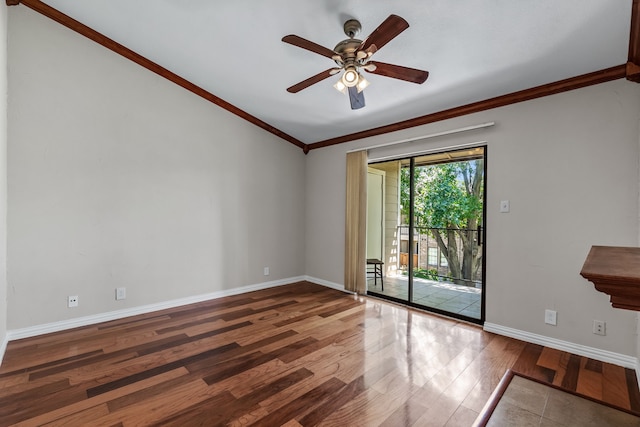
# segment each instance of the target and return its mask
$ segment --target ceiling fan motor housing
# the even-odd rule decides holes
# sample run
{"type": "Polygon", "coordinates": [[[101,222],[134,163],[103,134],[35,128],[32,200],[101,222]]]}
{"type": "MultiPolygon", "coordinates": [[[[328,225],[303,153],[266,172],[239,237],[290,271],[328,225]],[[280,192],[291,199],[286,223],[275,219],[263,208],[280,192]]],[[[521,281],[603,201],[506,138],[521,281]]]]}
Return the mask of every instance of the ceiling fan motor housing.
{"type": "MultiPolygon", "coordinates": [[[[361,45],[362,41],[354,38],[350,38],[344,40],[340,42],[335,46],[334,50],[341,58],[345,66],[356,66],[357,58],[357,50],[361,45]]],[[[342,64],[338,61],[335,62],[342,67],[342,64]]]]}

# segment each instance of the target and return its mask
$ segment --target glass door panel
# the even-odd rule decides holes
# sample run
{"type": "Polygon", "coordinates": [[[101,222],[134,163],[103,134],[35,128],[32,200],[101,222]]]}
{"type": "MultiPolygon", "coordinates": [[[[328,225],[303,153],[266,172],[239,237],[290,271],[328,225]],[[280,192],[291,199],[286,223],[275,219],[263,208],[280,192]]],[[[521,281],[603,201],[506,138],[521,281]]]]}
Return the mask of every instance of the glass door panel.
{"type": "Polygon", "coordinates": [[[483,321],[484,255],[484,242],[485,147],[476,148],[428,155],[370,166],[387,170],[387,177],[391,175],[388,170],[395,167],[398,180],[394,191],[387,186],[386,193],[394,192],[393,197],[399,202],[395,216],[397,222],[394,230],[390,230],[387,220],[387,233],[395,238],[386,242],[385,259],[385,289],[369,287],[369,292],[437,312],[479,322],[483,321]]]}

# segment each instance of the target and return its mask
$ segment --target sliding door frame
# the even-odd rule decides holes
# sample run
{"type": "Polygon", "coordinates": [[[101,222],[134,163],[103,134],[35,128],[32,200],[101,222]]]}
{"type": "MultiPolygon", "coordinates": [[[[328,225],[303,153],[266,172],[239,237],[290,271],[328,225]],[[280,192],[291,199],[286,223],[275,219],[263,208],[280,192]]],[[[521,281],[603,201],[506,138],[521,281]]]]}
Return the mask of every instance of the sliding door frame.
{"type": "Polygon", "coordinates": [[[486,283],[486,261],[487,253],[486,249],[487,235],[486,219],[487,211],[486,197],[487,197],[488,148],[486,144],[479,144],[463,148],[459,148],[436,150],[421,154],[412,153],[411,156],[399,156],[394,159],[387,159],[370,162],[369,165],[397,160],[398,161],[409,160],[410,164],[409,182],[410,186],[409,199],[409,203],[408,260],[407,265],[408,273],[407,277],[408,295],[407,300],[375,292],[370,292],[374,296],[389,300],[415,308],[481,325],[485,323],[486,295],[487,288],[486,283]],[[471,148],[483,148],[483,195],[482,228],[479,232],[479,238],[481,238],[483,248],[482,265],[482,285],[480,318],[476,318],[454,313],[423,305],[413,302],[413,277],[415,242],[413,230],[415,223],[415,205],[415,178],[414,174],[415,166],[415,159],[424,155],[452,152],[464,150],[471,148]]]}

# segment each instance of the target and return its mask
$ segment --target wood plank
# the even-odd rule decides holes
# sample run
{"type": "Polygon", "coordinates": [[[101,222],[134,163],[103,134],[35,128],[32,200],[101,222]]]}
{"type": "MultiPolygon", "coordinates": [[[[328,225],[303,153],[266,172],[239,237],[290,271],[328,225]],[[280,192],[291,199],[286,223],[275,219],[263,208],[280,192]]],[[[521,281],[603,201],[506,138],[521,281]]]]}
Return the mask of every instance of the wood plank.
{"type": "Polygon", "coordinates": [[[630,398],[626,384],[626,376],[625,369],[621,367],[608,364],[603,364],[602,389],[602,400],[607,403],[624,408],[631,408],[631,403],[630,398]]]}
{"type": "Polygon", "coordinates": [[[580,360],[580,368],[576,386],[576,392],[586,396],[588,396],[598,400],[603,400],[603,388],[602,367],[602,363],[591,359],[583,359],[580,360]]]}
{"type": "Polygon", "coordinates": [[[630,404],[629,409],[640,416],[640,392],[637,385],[637,377],[635,371],[629,369],[625,369],[625,373],[627,388],[630,404]]]}
{"type": "Polygon", "coordinates": [[[120,421],[124,425],[152,425],[160,422],[160,421],[177,413],[187,405],[191,406],[212,398],[217,406],[225,406],[231,403],[235,400],[228,392],[225,392],[213,395],[206,385],[203,381],[193,381],[173,389],[171,393],[156,396],[141,403],[127,407],[122,410],[115,411],[106,416],[99,418],[94,421],[93,426],[110,426],[120,421]]]}
{"type": "Polygon", "coordinates": [[[64,419],[71,417],[76,413],[80,413],[99,405],[104,405],[111,400],[148,387],[152,387],[156,385],[188,374],[185,368],[180,368],[161,375],[150,378],[139,383],[127,386],[117,390],[100,395],[94,398],[83,400],[74,404],[62,407],[16,424],[16,427],[24,427],[36,425],[40,425],[55,424],[56,420],[64,419]]]}
{"type": "Polygon", "coordinates": [[[565,375],[562,381],[562,387],[569,390],[577,390],[578,378],[579,377],[581,360],[579,356],[575,355],[571,355],[568,362],[565,375]]]}
{"type": "Polygon", "coordinates": [[[468,423],[475,413],[479,413],[506,370],[514,367],[544,379],[594,395],[599,388],[602,401],[631,410],[640,407],[640,397],[632,370],[488,333],[479,327],[382,302],[352,296],[308,283],[301,282],[281,287],[218,299],[24,340],[9,344],[0,379],[0,425],[71,425],[89,422],[98,426],[155,424],[186,425],[206,422],[233,425],[316,425],[342,423],[353,425],[458,425],[468,423]]]}
{"type": "Polygon", "coordinates": [[[527,344],[523,350],[521,355],[514,365],[513,370],[526,376],[538,379],[547,382],[553,382],[554,378],[556,375],[556,371],[539,365],[538,361],[543,353],[544,347],[533,344],[527,344]]]}
{"type": "Polygon", "coordinates": [[[109,410],[106,404],[100,404],[71,414],[46,424],[46,427],[54,427],[61,426],[59,427],[72,426],[91,425],[94,419],[109,415],[109,410]]]}
{"type": "Polygon", "coordinates": [[[328,414],[332,414],[355,399],[362,394],[371,386],[388,374],[393,371],[395,365],[395,361],[388,359],[374,367],[348,384],[333,396],[331,400],[327,400],[319,406],[299,420],[302,425],[315,425],[326,418],[328,414]]]}
{"type": "Polygon", "coordinates": [[[525,343],[520,341],[513,340],[500,336],[494,336],[493,339],[474,362],[481,373],[480,379],[465,398],[460,405],[480,413],[488,399],[499,384],[506,372],[511,369],[525,347],[525,343]]]}
{"type": "MultiPolygon", "coordinates": [[[[314,407],[334,398],[335,394],[344,388],[344,383],[332,377],[331,379],[319,385],[303,395],[267,415],[259,420],[254,425],[267,427],[284,424],[299,414],[305,412],[314,407]]],[[[301,425],[312,425],[311,423],[302,421],[301,425]]]]}
{"type": "Polygon", "coordinates": [[[161,425],[174,425],[178,426],[189,425],[224,425],[228,423],[232,420],[256,409],[259,403],[267,397],[291,386],[313,375],[313,373],[305,368],[301,368],[257,389],[241,398],[228,403],[226,407],[222,407],[210,401],[204,401],[190,407],[176,414],[174,414],[168,419],[162,420],[161,425]]]}

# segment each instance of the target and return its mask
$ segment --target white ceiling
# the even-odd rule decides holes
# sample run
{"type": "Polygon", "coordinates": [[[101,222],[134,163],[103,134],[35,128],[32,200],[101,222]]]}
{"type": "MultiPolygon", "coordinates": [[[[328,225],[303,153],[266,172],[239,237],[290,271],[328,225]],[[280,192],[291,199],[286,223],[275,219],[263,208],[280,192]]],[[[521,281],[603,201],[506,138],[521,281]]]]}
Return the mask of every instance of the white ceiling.
{"type": "Polygon", "coordinates": [[[627,57],[632,0],[345,0],[91,0],[45,0],[44,2],[190,81],[241,109],[305,143],[312,143],[408,119],[626,63],[627,57]],[[329,78],[296,94],[286,93],[286,88],[335,65],[330,59],[282,42],[283,35],[295,34],[331,49],[345,37],[341,25],[351,17],[362,22],[362,31],[358,38],[365,39],[389,14],[396,14],[409,21],[410,27],[374,55],[375,60],[430,71],[429,79],[421,85],[366,73],[371,84],[365,91],[366,108],[350,110],[348,97],[336,91],[332,86],[338,76],[329,78]]]}

